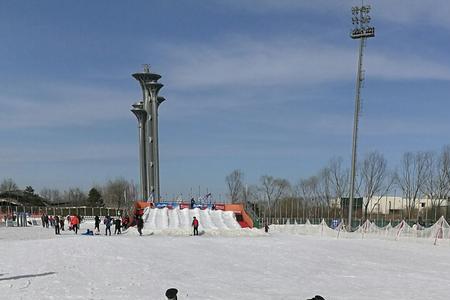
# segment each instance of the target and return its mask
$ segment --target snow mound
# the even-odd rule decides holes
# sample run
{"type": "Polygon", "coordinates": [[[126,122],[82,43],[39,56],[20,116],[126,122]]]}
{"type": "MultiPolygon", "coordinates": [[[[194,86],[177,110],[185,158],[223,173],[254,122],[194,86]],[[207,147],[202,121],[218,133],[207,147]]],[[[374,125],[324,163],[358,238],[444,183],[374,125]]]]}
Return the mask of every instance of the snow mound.
{"type": "MultiPolygon", "coordinates": [[[[199,234],[207,236],[260,236],[265,235],[263,231],[258,229],[242,228],[237,221],[233,212],[229,211],[215,210],[194,208],[196,209],[182,209],[176,208],[172,209],[164,208],[146,208],[143,215],[144,223],[143,235],[158,235],[181,236],[188,236],[192,234],[192,221],[195,216],[199,221],[199,234]]],[[[138,235],[136,228],[130,228],[125,234],[138,235]]]]}

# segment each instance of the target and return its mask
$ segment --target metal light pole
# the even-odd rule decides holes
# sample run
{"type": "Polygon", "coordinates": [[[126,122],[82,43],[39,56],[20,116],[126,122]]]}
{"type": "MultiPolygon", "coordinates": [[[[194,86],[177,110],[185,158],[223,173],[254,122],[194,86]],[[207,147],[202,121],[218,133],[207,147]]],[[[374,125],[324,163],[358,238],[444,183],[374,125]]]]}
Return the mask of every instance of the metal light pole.
{"type": "Polygon", "coordinates": [[[351,230],[352,218],[352,206],[354,197],[355,179],[356,174],[357,146],[358,127],[360,110],[360,95],[361,85],[364,78],[362,67],[363,57],[363,51],[365,46],[366,38],[375,37],[375,28],[369,26],[371,18],[368,14],[371,8],[369,4],[368,6],[352,7],[352,24],[355,26],[350,35],[352,39],[360,39],[359,51],[358,66],[356,81],[355,109],[354,114],[353,136],[352,145],[351,177],[350,186],[348,222],[349,230],[351,230]]]}
{"type": "Polygon", "coordinates": [[[145,160],[146,158],[145,168],[146,172],[147,200],[151,199],[156,202],[160,201],[159,163],[158,130],[158,106],[166,99],[157,95],[163,85],[157,81],[162,77],[159,74],[151,73],[148,65],[144,65],[144,71],[141,73],[136,73],[131,75],[140,83],[143,95],[143,109],[146,113],[145,134],[145,160]]]}

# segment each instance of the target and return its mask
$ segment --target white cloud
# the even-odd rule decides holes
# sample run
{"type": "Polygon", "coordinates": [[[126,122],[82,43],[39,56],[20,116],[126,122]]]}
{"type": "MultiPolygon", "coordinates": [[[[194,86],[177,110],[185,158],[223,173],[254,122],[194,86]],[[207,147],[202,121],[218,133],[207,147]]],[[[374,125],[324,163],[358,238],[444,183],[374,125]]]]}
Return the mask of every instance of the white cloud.
{"type": "Polygon", "coordinates": [[[60,162],[98,161],[128,159],[135,158],[137,151],[137,145],[123,144],[113,144],[73,143],[67,143],[61,144],[56,141],[49,144],[44,143],[29,145],[26,147],[21,147],[10,145],[5,146],[0,149],[0,164],[4,165],[9,164],[45,163],[60,162]]]}
{"type": "Polygon", "coordinates": [[[0,104],[4,108],[0,113],[0,125],[1,129],[28,127],[49,127],[73,125],[82,126],[88,126],[96,122],[108,121],[129,118],[131,114],[128,109],[133,101],[128,94],[113,88],[98,87],[75,85],[71,85],[59,82],[48,83],[42,82],[34,84],[40,86],[35,89],[40,91],[35,94],[26,98],[15,95],[0,95],[0,104]]]}
{"type": "Polygon", "coordinates": [[[432,2],[420,0],[397,1],[387,0],[379,0],[377,1],[370,1],[372,4],[374,17],[378,17],[395,23],[412,24],[416,23],[418,25],[424,23],[428,23],[437,26],[443,26],[450,29],[450,20],[448,17],[450,14],[450,2],[446,0],[433,0],[432,2]]]}
{"type": "MultiPolygon", "coordinates": [[[[194,44],[181,46],[167,45],[164,50],[171,64],[166,67],[166,80],[177,89],[208,89],[220,87],[232,89],[246,87],[266,87],[290,85],[302,86],[332,81],[354,80],[356,65],[357,47],[349,48],[329,44],[312,40],[287,37],[268,38],[264,40],[241,38],[230,39],[215,44],[203,45],[194,44]]],[[[383,52],[377,52],[369,47],[366,51],[366,58],[367,77],[391,80],[429,79],[450,80],[450,67],[429,59],[408,54],[402,54],[383,52]]]]}
{"type": "Polygon", "coordinates": [[[378,116],[378,117],[371,116],[366,118],[361,118],[361,130],[363,134],[374,137],[375,136],[395,136],[399,137],[410,136],[421,136],[425,137],[436,136],[444,136],[447,134],[448,122],[445,120],[437,120],[425,117],[427,116],[408,118],[398,118],[378,116]]]}
{"type": "MultiPolygon", "coordinates": [[[[450,30],[450,2],[447,0],[435,0],[431,1],[415,0],[399,0],[395,1],[389,0],[371,0],[363,3],[372,5],[372,16],[375,23],[383,20],[395,23],[411,25],[415,23],[419,25],[424,23],[436,26],[442,26],[450,30]]],[[[220,2],[229,7],[250,12],[262,14],[277,12],[289,13],[303,11],[321,15],[332,14],[337,16],[350,15],[350,10],[352,6],[357,6],[361,5],[361,0],[334,1],[324,0],[307,1],[289,0],[281,0],[277,1],[269,0],[237,0],[233,1],[220,2]]]]}

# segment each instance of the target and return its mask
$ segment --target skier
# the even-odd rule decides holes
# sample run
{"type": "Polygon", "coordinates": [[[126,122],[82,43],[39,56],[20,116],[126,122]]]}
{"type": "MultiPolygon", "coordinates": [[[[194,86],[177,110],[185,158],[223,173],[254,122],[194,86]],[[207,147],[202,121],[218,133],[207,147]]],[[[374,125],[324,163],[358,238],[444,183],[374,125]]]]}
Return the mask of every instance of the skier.
{"type": "Polygon", "coordinates": [[[115,234],[121,234],[121,219],[119,217],[114,221],[115,229],[115,234]]]}
{"type": "Polygon", "coordinates": [[[140,235],[141,237],[142,235],[142,231],[144,224],[142,217],[143,216],[139,216],[137,219],[137,228],[140,235]]]}
{"type": "Polygon", "coordinates": [[[96,215],[95,218],[95,226],[94,230],[97,229],[97,232],[100,232],[99,226],[100,224],[100,219],[98,215],[96,215]]]}
{"type": "Polygon", "coordinates": [[[106,227],[105,234],[106,235],[108,235],[108,230],[109,232],[110,237],[111,235],[111,228],[110,230],[111,224],[111,218],[109,216],[105,216],[104,223],[106,227]]]}
{"type": "Polygon", "coordinates": [[[199,223],[196,217],[193,217],[193,219],[192,223],[194,236],[197,235],[198,235],[198,229],[199,223]]]}
{"type": "Polygon", "coordinates": [[[58,216],[55,216],[54,218],[54,222],[55,234],[58,235],[60,234],[60,220],[58,216]]]}

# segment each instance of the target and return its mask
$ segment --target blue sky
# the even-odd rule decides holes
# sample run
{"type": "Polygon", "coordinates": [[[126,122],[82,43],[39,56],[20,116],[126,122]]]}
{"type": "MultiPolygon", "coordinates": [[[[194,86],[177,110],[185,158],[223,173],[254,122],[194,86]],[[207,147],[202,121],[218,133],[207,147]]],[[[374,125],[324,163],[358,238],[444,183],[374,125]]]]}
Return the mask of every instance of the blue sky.
{"type": "MultiPolygon", "coordinates": [[[[226,192],[224,177],[234,169],[240,169],[246,174],[246,183],[253,184],[264,174],[286,178],[294,183],[315,173],[334,156],[342,156],[348,164],[351,152],[351,137],[358,42],[348,38],[351,27],[351,7],[361,1],[274,1],[262,0],[210,1],[1,1],[0,6],[0,178],[12,177],[21,186],[64,188],[78,186],[87,189],[92,185],[120,176],[138,182],[137,122],[129,110],[131,104],[141,97],[139,84],[130,76],[148,62],[153,71],[160,74],[165,85],[160,94],[168,99],[160,107],[160,134],[161,186],[163,195],[197,193],[199,187],[223,198],[226,192]]],[[[368,41],[365,56],[366,82],[362,91],[363,111],[360,126],[359,155],[375,150],[383,153],[393,169],[404,152],[424,150],[438,151],[449,142],[450,47],[450,4],[446,1],[435,0],[433,7],[423,1],[372,1],[372,19],[376,29],[376,37],[368,41]]]]}

